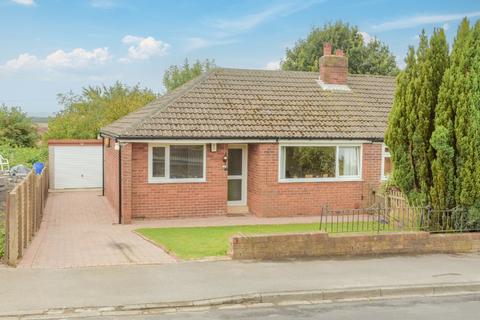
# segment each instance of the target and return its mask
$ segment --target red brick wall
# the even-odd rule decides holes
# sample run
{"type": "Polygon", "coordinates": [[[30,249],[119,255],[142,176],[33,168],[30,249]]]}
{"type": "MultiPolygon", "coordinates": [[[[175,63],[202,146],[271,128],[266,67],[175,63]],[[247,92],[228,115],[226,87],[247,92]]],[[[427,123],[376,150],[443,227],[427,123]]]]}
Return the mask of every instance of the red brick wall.
{"type": "MultiPolygon", "coordinates": [[[[136,143],[132,145],[131,160],[131,172],[130,176],[131,180],[131,216],[134,218],[160,218],[183,217],[200,216],[223,215],[227,214],[227,172],[222,168],[224,152],[226,145],[217,145],[217,152],[210,152],[210,145],[207,145],[206,182],[194,183],[174,183],[152,184],[148,184],[148,144],[136,143]]],[[[122,160],[128,161],[124,157],[124,149],[122,149],[122,160]]],[[[124,195],[124,200],[125,206],[127,199],[124,195]]],[[[122,179],[129,179],[125,177],[122,179]]]]}
{"type": "Polygon", "coordinates": [[[363,181],[341,182],[332,182],[278,183],[278,155],[279,149],[278,144],[258,144],[249,145],[248,168],[248,203],[250,211],[256,215],[265,217],[303,215],[319,215],[322,208],[325,204],[334,209],[347,208],[345,209],[358,208],[365,205],[371,187],[378,186],[380,182],[381,144],[363,144],[363,181]]]}
{"type": "Polygon", "coordinates": [[[109,146],[104,146],[104,184],[104,193],[110,205],[114,208],[115,212],[118,212],[118,199],[119,201],[118,193],[119,189],[118,182],[119,175],[118,174],[118,151],[114,150],[114,142],[112,139],[109,146]]]}

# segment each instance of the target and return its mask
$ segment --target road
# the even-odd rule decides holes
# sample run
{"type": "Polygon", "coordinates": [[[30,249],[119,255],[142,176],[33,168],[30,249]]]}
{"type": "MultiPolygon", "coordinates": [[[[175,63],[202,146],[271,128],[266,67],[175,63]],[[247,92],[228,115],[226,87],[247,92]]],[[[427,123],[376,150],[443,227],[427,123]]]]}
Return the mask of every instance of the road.
{"type": "Polygon", "coordinates": [[[430,320],[463,319],[461,320],[479,319],[480,301],[480,294],[475,295],[442,297],[424,297],[403,299],[383,300],[364,302],[350,302],[318,304],[258,307],[248,307],[240,306],[234,309],[214,309],[206,311],[186,312],[181,312],[169,314],[144,316],[136,316],[88,318],[100,320],[111,320],[115,319],[122,320],[157,320],[170,319],[175,320],[198,319],[202,320],[213,319],[236,319],[240,320],[261,319],[283,320],[290,319],[311,319],[334,320],[340,319],[371,320],[379,319],[400,320],[409,320],[413,319],[430,320]]]}

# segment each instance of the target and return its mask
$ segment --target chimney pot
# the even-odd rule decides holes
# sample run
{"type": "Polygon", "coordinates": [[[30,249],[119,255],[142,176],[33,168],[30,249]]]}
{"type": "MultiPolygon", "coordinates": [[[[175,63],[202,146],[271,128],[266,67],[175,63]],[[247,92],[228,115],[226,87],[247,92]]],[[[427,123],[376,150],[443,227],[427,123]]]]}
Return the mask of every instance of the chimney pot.
{"type": "Polygon", "coordinates": [[[323,49],[323,54],[324,56],[329,55],[333,54],[332,53],[332,47],[331,43],[327,42],[325,44],[324,42],[323,49]]]}
{"type": "Polygon", "coordinates": [[[336,49],[335,54],[336,56],[340,56],[343,57],[344,55],[344,53],[342,49],[336,49]]]}

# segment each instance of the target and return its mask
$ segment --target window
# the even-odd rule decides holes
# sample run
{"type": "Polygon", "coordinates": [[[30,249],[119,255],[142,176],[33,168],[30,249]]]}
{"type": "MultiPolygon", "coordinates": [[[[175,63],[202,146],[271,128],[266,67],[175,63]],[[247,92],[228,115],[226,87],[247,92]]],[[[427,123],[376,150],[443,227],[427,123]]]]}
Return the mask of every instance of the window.
{"type": "Polygon", "coordinates": [[[148,161],[149,161],[149,183],[164,182],[199,182],[204,181],[205,163],[205,145],[159,145],[151,144],[149,147],[148,161]]]}
{"type": "Polygon", "coordinates": [[[280,181],[314,181],[345,180],[360,179],[361,175],[360,158],[360,146],[343,146],[328,145],[323,146],[280,146],[280,181]]]}
{"type": "Polygon", "coordinates": [[[382,148],[382,180],[387,180],[390,175],[392,171],[392,167],[391,156],[389,150],[389,148],[385,145],[383,145],[382,148]]]}

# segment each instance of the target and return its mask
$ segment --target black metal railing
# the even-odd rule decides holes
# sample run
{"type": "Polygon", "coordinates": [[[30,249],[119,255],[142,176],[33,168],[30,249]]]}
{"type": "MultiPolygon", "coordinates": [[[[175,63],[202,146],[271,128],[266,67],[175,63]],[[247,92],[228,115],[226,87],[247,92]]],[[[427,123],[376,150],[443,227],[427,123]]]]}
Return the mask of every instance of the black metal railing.
{"type": "Polygon", "coordinates": [[[322,209],[320,220],[319,230],[331,233],[345,233],[358,232],[371,233],[413,231],[425,231],[435,233],[460,232],[473,232],[480,231],[480,218],[474,217],[469,213],[467,209],[460,208],[441,210],[433,209],[429,207],[411,207],[389,208],[378,206],[367,208],[343,210],[331,210],[326,207],[322,209]]]}

